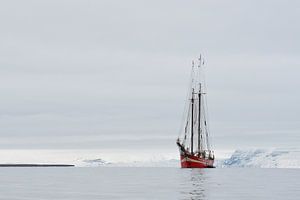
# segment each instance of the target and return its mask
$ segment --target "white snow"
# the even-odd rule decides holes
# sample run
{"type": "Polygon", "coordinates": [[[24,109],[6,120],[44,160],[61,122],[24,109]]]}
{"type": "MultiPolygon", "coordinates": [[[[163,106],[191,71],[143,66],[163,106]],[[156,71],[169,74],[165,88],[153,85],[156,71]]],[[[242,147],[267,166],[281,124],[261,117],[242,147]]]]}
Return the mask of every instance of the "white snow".
{"type": "Polygon", "coordinates": [[[254,168],[252,167],[261,168],[300,168],[300,150],[292,149],[254,149],[250,150],[236,150],[229,159],[225,159],[225,160],[218,162],[217,167],[249,167],[254,168]]]}
{"type": "MultiPolygon", "coordinates": [[[[180,165],[179,157],[177,149],[173,151],[160,153],[160,152],[147,151],[141,152],[124,151],[96,150],[77,150],[0,150],[0,163],[20,163],[47,163],[54,164],[58,163],[69,164],[74,164],[79,167],[174,167],[178,168],[180,165]]],[[[272,168],[300,168],[300,149],[251,149],[249,150],[238,150],[234,151],[226,150],[222,150],[216,151],[216,157],[215,166],[223,168],[229,167],[272,168]]]]}
{"type": "MultiPolygon", "coordinates": [[[[217,159],[215,162],[215,166],[219,168],[235,167],[250,168],[300,168],[300,150],[292,149],[252,149],[248,150],[238,150],[234,151],[230,157],[226,159],[217,159]]],[[[87,167],[94,166],[119,167],[179,167],[179,160],[175,159],[169,159],[161,157],[157,157],[156,159],[142,160],[121,161],[111,162],[100,159],[86,160],[81,160],[77,162],[76,166],[83,166],[87,167]]]]}

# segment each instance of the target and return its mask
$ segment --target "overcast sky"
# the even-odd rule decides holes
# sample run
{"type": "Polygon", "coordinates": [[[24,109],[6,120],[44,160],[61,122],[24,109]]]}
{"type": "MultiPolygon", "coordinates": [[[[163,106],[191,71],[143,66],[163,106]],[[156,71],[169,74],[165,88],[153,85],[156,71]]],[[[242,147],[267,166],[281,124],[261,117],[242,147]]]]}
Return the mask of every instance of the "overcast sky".
{"type": "Polygon", "coordinates": [[[200,52],[205,56],[206,64],[205,68],[208,88],[208,101],[211,132],[215,149],[231,149],[255,147],[296,147],[300,145],[300,106],[299,80],[300,68],[300,5],[299,1],[257,1],[183,1],[179,0],[153,1],[132,0],[126,1],[97,0],[91,1],[83,0],[13,1],[0,2],[0,149],[28,148],[67,149],[166,149],[170,151],[178,151],[175,143],[180,126],[190,71],[191,60],[197,58],[200,52]]]}

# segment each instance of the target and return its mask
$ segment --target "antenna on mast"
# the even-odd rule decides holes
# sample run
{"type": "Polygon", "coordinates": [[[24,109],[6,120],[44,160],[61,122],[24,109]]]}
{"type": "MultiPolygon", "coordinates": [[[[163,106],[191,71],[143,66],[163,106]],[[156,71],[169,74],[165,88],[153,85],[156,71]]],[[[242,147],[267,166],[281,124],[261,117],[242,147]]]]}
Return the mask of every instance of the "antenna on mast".
{"type": "Polygon", "coordinates": [[[192,78],[191,82],[192,88],[194,83],[194,79],[195,77],[194,78],[195,73],[194,75],[195,71],[194,68],[195,64],[193,59],[192,62],[192,76],[191,74],[192,78]]]}
{"type": "Polygon", "coordinates": [[[201,65],[202,55],[200,53],[199,59],[198,57],[199,62],[198,66],[200,69],[201,65]]]}

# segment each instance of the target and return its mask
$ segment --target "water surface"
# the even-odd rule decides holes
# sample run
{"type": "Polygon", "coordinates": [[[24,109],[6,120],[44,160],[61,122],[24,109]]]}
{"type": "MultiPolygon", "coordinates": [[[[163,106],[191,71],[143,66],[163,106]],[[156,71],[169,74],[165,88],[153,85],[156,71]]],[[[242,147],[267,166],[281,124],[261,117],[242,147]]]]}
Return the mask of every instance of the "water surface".
{"type": "Polygon", "coordinates": [[[90,168],[1,168],[0,171],[1,182],[0,187],[0,199],[11,200],[26,200],[30,199],[61,200],[122,199],[189,199],[230,200],[234,199],[245,200],[269,199],[276,200],[276,199],[295,200],[300,198],[300,170],[296,169],[258,169],[244,168],[196,169],[162,168],[104,167],[90,168]]]}

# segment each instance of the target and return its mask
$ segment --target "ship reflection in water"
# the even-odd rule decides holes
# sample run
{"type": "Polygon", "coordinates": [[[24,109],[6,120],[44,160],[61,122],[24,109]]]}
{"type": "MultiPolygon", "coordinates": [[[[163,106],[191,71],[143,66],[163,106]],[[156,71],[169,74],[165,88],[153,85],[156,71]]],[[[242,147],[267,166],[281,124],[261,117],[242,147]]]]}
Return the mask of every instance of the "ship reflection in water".
{"type": "Polygon", "coordinates": [[[182,180],[181,187],[180,195],[182,198],[180,199],[192,199],[203,200],[207,199],[206,189],[208,189],[204,186],[207,184],[207,175],[206,175],[204,170],[202,169],[185,169],[190,171],[190,173],[188,173],[189,176],[184,177],[184,180],[182,180]]]}

